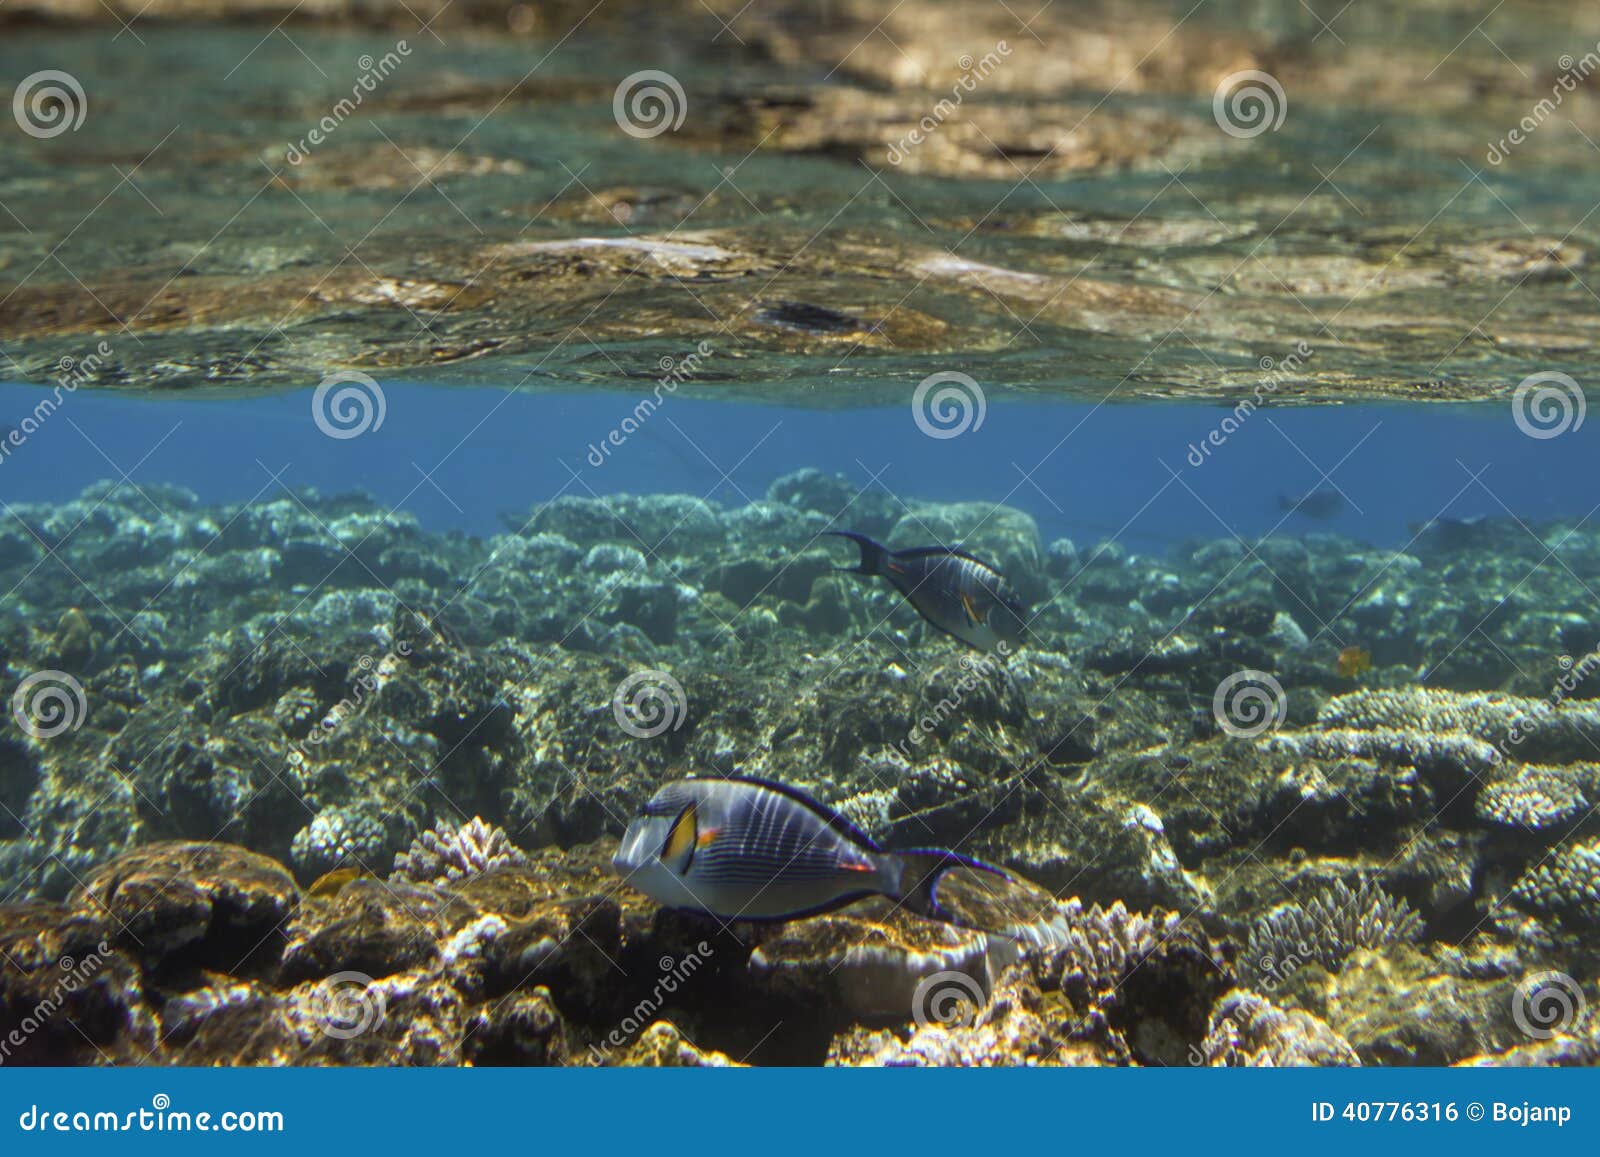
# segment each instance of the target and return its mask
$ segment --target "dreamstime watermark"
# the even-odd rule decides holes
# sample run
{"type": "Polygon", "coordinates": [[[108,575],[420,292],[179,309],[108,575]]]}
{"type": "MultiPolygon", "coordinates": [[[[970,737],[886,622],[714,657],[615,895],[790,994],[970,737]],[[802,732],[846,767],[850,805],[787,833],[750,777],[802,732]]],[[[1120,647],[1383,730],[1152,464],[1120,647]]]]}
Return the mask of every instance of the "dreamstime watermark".
{"type": "Polygon", "coordinates": [[[930,375],[922,380],[913,393],[911,409],[916,427],[926,436],[940,440],[949,440],[982,427],[986,414],[986,396],[980,385],[969,375],[955,371],[944,371],[930,375]]]}
{"type": "Polygon", "coordinates": [[[95,949],[79,960],[66,955],[57,962],[61,973],[49,993],[38,1001],[17,1020],[6,1036],[0,1039],[0,1065],[4,1065],[17,1049],[21,1049],[60,1009],[68,997],[78,991],[100,971],[111,952],[109,943],[103,940],[96,945],[95,949]]]}
{"type": "Polygon", "coordinates": [[[1251,397],[1236,404],[1231,413],[1197,443],[1191,442],[1187,448],[1186,459],[1191,467],[1198,468],[1204,465],[1214,450],[1223,446],[1263,404],[1267,395],[1275,393],[1283,381],[1298,374],[1305,361],[1315,353],[1314,348],[1303,340],[1297,342],[1292,352],[1281,360],[1264,355],[1258,363],[1265,377],[1254,386],[1251,397]]]}
{"type": "Polygon", "coordinates": [[[413,649],[409,642],[403,640],[379,659],[363,654],[356,662],[356,674],[347,682],[353,691],[334,705],[300,743],[291,746],[287,759],[292,767],[302,767],[307,759],[307,748],[321,746],[349,719],[361,713],[398,667],[401,661],[409,658],[413,649]]]}
{"type": "Polygon", "coordinates": [[[37,139],[50,139],[81,128],[87,117],[87,98],[81,83],[70,73],[52,69],[38,71],[24,78],[14,91],[12,105],[14,120],[24,133],[37,139]]]}
{"type": "Polygon", "coordinates": [[[979,82],[988,78],[1012,52],[1007,41],[999,40],[994,48],[975,61],[971,54],[960,55],[957,62],[963,73],[952,88],[950,96],[940,99],[928,115],[923,116],[916,125],[888,148],[888,161],[897,167],[904,161],[912,150],[931,137],[946,120],[963,104],[965,96],[975,91],[979,82]]]}
{"type": "Polygon", "coordinates": [[[697,374],[703,361],[715,351],[710,341],[702,340],[690,354],[677,359],[665,355],[658,363],[662,373],[653,390],[652,396],[640,400],[631,413],[603,439],[588,446],[587,462],[597,468],[604,464],[614,448],[620,448],[651,416],[664,402],[664,395],[673,395],[679,386],[697,374]]]}
{"type": "Polygon", "coordinates": [[[312,989],[309,1005],[313,1018],[322,1034],[334,1039],[346,1040],[361,1036],[382,1026],[386,1019],[387,1009],[386,997],[371,976],[357,971],[343,971],[324,978],[312,989]]]}
{"type": "Polygon", "coordinates": [[[1586,415],[1586,398],[1582,387],[1570,376],[1560,372],[1548,371],[1530,375],[1521,382],[1513,394],[1512,407],[1514,423],[1525,436],[1540,440],[1548,440],[1581,428],[1586,415]]]}
{"type": "Polygon", "coordinates": [[[328,374],[314,391],[311,408],[314,421],[320,431],[328,437],[340,440],[349,440],[380,428],[386,416],[386,397],[380,385],[370,376],[359,371],[343,370],[328,374]]]}
{"type": "Polygon", "coordinates": [[[1584,1012],[1586,1002],[1581,987],[1573,977],[1560,971],[1544,971],[1525,977],[1519,982],[1512,998],[1512,1018],[1518,1029],[1533,1040],[1547,1040],[1571,1027],[1584,1012]]]}
{"type": "Polygon", "coordinates": [[[88,706],[85,691],[76,678],[64,671],[49,669],[32,673],[23,679],[14,692],[11,703],[13,718],[21,730],[34,739],[47,740],[80,728],[86,718],[88,706]]]}
{"type": "Polygon", "coordinates": [[[687,114],[687,97],[681,84],[671,74],[658,70],[642,70],[625,77],[614,92],[613,112],[616,123],[628,135],[638,139],[649,139],[681,127],[687,114]]]}
{"type": "Polygon", "coordinates": [[[411,48],[406,40],[398,40],[393,49],[376,59],[367,53],[356,60],[361,73],[352,87],[350,96],[340,99],[303,138],[287,147],[284,159],[292,166],[297,166],[306,160],[312,150],[324,144],[382,83],[390,77],[411,54],[411,48]]]}
{"type": "Polygon", "coordinates": [[[1213,698],[1212,708],[1214,719],[1221,730],[1235,738],[1256,738],[1282,725],[1287,715],[1287,697],[1279,681],[1269,673],[1254,669],[1245,669],[1230,675],[1219,684],[1213,698]]]}
{"type": "Polygon", "coordinates": [[[1500,141],[1489,143],[1486,155],[1486,162],[1496,167],[1506,159],[1514,148],[1524,143],[1563,103],[1566,96],[1579,88],[1581,84],[1600,68],[1600,42],[1577,61],[1569,54],[1563,54],[1557,61],[1560,72],[1551,88],[1551,96],[1541,99],[1500,141]]]}
{"type": "Polygon", "coordinates": [[[1217,124],[1227,135],[1241,139],[1249,139],[1281,127],[1287,111],[1287,98],[1281,83],[1270,74],[1260,70],[1249,69],[1233,73],[1223,78],[1216,88],[1213,98],[1213,115],[1217,124]]]}
{"type": "MultiPolygon", "coordinates": [[[[1563,672],[1557,679],[1549,694],[1543,701],[1544,708],[1553,714],[1583,682],[1600,670],[1600,643],[1597,647],[1576,662],[1571,656],[1563,655],[1557,661],[1563,672]]],[[[1506,735],[1494,745],[1493,762],[1498,763],[1511,756],[1511,749],[1520,746],[1545,726],[1547,721],[1536,715],[1521,715],[1512,720],[1507,727],[1506,735]]]]}
{"type": "Polygon", "coordinates": [[[664,954],[658,961],[660,974],[650,993],[638,1001],[618,1025],[597,1043],[591,1043],[588,1048],[594,1060],[601,1065],[607,1063],[611,1051],[625,1045],[653,1022],[669,998],[714,955],[712,945],[703,940],[679,960],[664,954]]]}
{"type": "Polygon", "coordinates": [[[18,1125],[23,1132],[56,1133],[121,1133],[260,1132],[281,1133],[285,1131],[284,1113],[274,1110],[226,1110],[222,1112],[171,1110],[171,1096],[158,1092],[151,1099],[150,1107],[120,1112],[104,1110],[57,1110],[32,1104],[18,1116],[18,1125]]]}
{"type": "Polygon", "coordinates": [[[70,355],[62,357],[58,363],[55,386],[50,395],[39,400],[30,411],[0,439],[0,464],[4,463],[14,451],[21,448],[61,406],[66,395],[74,393],[81,385],[95,377],[100,367],[114,354],[111,345],[102,339],[91,353],[79,359],[70,355]]]}
{"type": "Polygon", "coordinates": [[[950,716],[954,714],[972,691],[993,677],[996,672],[1003,670],[1002,663],[1012,652],[1008,644],[1002,641],[996,648],[997,659],[988,655],[978,656],[963,654],[958,662],[964,673],[957,681],[952,694],[944,696],[929,710],[920,715],[906,737],[891,746],[908,762],[912,762],[912,749],[921,746],[950,716]]]}
{"type": "Polygon", "coordinates": [[[687,716],[687,703],[684,688],[670,673],[656,669],[648,669],[630,674],[616,687],[612,701],[613,716],[623,731],[636,738],[647,739],[681,728],[687,716]]]}
{"type": "Polygon", "coordinates": [[[935,1025],[945,1028],[970,1026],[987,1002],[984,986],[979,980],[964,972],[947,969],[920,979],[914,989],[912,1003],[913,1019],[919,1029],[935,1025]]]}

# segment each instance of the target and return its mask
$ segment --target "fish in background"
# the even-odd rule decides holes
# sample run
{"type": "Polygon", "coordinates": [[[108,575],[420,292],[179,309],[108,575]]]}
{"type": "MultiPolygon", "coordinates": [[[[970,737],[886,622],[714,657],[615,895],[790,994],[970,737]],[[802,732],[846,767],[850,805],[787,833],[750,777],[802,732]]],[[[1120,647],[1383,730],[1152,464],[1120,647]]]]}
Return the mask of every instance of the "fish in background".
{"type": "Polygon", "coordinates": [[[1357,644],[1342,649],[1335,658],[1335,673],[1344,678],[1357,678],[1371,670],[1373,666],[1372,656],[1369,651],[1357,644]]]}
{"type": "Polygon", "coordinates": [[[661,787],[628,827],[612,864],[630,885],[664,906],[695,911],[728,920],[783,921],[824,913],[872,896],[886,896],[918,915],[949,922],[959,920],[939,899],[946,875],[964,874],[963,896],[976,890],[971,877],[982,877],[996,888],[1011,884],[1011,877],[999,869],[942,848],[889,852],[842,816],[795,787],[748,777],[709,777],[676,780],[661,787]]]}
{"type": "Polygon", "coordinates": [[[1348,503],[1342,493],[1333,487],[1311,490],[1297,500],[1281,494],[1277,496],[1278,509],[1292,515],[1298,515],[1317,521],[1328,521],[1340,513],[1348,503]]]}
{"type": "Polygon", "coordinates": [[[837,568],[842,572],[886,578],[930,624],[976,650],[992,653],[1019,644],[1027,633],[1028,612],[997,568],[959,549],[937,546],[891,551],[868,536],[853,532],[831,531],[825,533],[849,539],[861,549],[858,566],[837,568]]]}

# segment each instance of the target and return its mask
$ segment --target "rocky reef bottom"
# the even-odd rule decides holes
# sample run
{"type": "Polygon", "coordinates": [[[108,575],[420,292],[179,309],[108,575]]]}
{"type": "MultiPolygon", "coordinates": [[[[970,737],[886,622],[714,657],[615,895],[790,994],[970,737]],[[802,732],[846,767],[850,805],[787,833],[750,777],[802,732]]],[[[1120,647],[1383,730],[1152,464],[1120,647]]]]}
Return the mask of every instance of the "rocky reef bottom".
{"type": "Polygon", "coordinates": [[[1436,521],[1398,551],[1324,535],[1197,541],[1145,556],[1114,543],[1043,542],[1027,514],[1004,506],[915,504],[806,470],[733,510],[673,494],[554,500],[487,540],[432,534],[360,497],[301,493],[238,507],[208,507],[182,491],[97,487],[72,504],[13,506],[0,531],[0,657],[12,706],[0,756],[0,1063],[337,1064],[1570,1064],[1600,1060],[1595,984],[1600,958],[1600,622],[1571,582],[1600,565],[1600,536],[1580,526],[1436,521]],[[657,908],[612,873],[608,858],[630,816],[667,779],[734,772],[783,780],[834,806],[888,847],[947,846],[993,862],[1049,892],[1038,912],[1003,936],[922,920],[880,901],[778,926],[734,925],[657,908]],[[834,572],[848,553],[822,532],[844,526],[901,546],[956,541],[1000,567],[1033,611],[1030,639],[1012,654],[984,657],[935,634],[885,585],[834,572]]]}
{"type": "Polygon", "coordinates": [[[1058,902],[1040,914],[1035,936],[1002,937],[905,916],[883,900],[785,926],[742,926],[657,908],[611,875],[604,845],[487,860],[472,855],[490,829],[480,823],[456,835],[456,868],[423,883],[342,873],[302,891],[284,866],[233,845],[163,842],[123,855],[93,874],[67,902],[9,906],[0,921],[0,1048],[7,1063],[246,1065],[1129,1065],[1350,1065],[1382,1060],[1494,1064],[1600,1063],[1600,1025],[1570,1008],[1583,995],[1547,978],[1536,989],[1512,978],[1504,950],[1401,946],[1416,917],[1382,894],[1335,893],[1325,918],[1296,931],[1334,953],[1297,963],[1291,975],[1265,976],[1177,914],[1058,902]]]}

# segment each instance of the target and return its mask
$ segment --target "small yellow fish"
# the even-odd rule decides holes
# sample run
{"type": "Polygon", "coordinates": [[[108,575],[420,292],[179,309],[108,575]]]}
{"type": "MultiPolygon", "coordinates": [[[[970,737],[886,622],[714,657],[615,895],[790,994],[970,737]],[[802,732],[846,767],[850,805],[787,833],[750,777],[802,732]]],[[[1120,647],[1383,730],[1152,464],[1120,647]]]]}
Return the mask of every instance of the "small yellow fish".
{"type": "Polygon", "coordinates": [[[1345,678],[1355,678],[1372,669],[1372,658],[1370,652],[1359,646],[1349,646],[1340,651],[1335,662],[1335,670],[1338,675],[1345,678]]]}
{"type": "Polygon", "coordinates": [[[357,867],[341,867],[328,872],[317,878],[307,889],[306,895],[326,899],[334,897],[347,885],[357,879],[370,876],[369,872],[357,867]]]}

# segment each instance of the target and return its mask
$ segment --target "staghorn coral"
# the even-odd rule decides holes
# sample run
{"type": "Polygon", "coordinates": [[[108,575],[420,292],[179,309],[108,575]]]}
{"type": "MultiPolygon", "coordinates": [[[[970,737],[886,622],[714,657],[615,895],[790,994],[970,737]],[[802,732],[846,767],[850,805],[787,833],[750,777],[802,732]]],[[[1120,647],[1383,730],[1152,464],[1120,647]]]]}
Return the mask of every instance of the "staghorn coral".
{"type": "Polygon", "coordinates": [[[1600,836],[1558,849],[1550,858],[1533,866],[1515,882],[1509,892],[1509,897],[1518,907],[1535,914],[1560,916],[1576,924],[1600,925],[1600,836]]]}
{"type": "Polygon", "coordinates": [[[505,830],[476,817],[456,828],[432,829],[424,832],[413,841],[409,849],[396,857],[391,878],[421,884],[440,884],[479,875],[494,868],[526,865],[528,861],[526,855],[512,844],[505,830]]]}
{"type": "Polygon", "coordinates": [[[1221,999],[1213,1013],[1208,1034],[1192,1059],[1195,1063],[1215,1067],[1356,1066],[1362,1064],[1352,1044],[1323,1021],[1302,1010],[1283,1010],[1255,992],[1236,988],[1221,999]]]}
{"type": "Polygon", "coordinates": [[[1258,978],[1276,978],[1286,969],[1311,961],[1335,972],[1350,954],[1361,948],[1378,948],[1415,939],[1421,930],[1421,918],[1402,900],[1396,899],[1369,881],[1362,881],[1355,890],[1340,881],[1304,902],[1281,905],[1262,917],[1251,929],[1245,949],[1247,971],[1258,978]]]}

